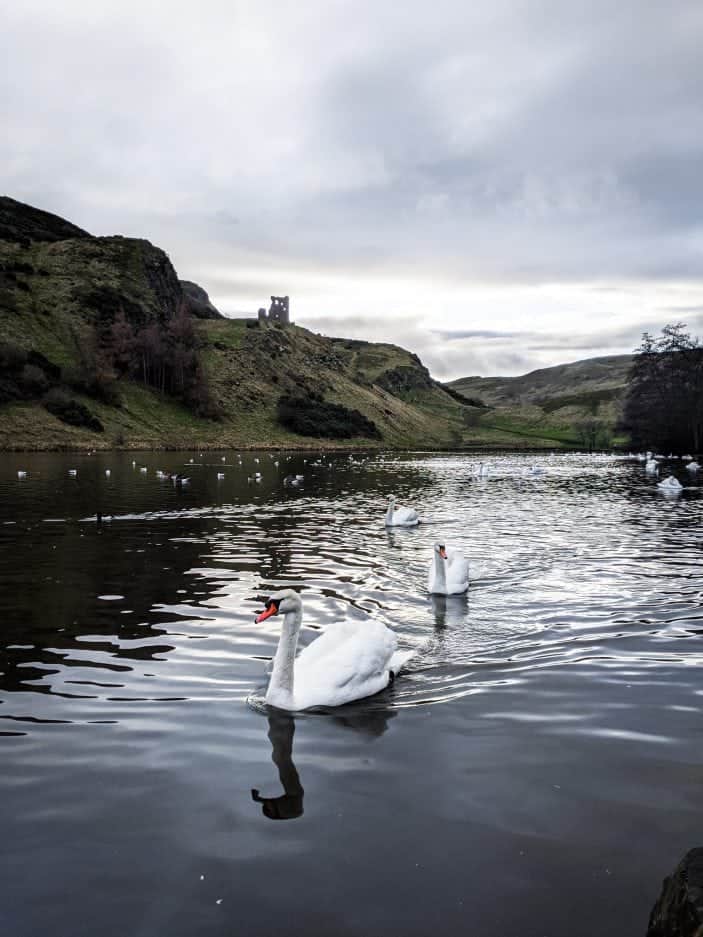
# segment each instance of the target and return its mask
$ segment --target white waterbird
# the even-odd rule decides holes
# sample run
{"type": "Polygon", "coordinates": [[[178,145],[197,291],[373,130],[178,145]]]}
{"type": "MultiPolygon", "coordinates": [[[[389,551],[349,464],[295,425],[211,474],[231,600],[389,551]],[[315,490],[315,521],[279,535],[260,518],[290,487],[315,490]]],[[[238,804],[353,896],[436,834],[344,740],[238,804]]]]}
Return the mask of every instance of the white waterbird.
{"type": "Polygon", "coordinates": [[[275,615],[283,615],[281,633],[265,698],[267,704],[288,711],[297,711],[319,706],[338,706],[373,695],[388,687],[412,652],[398,651],[396,635],[380,622],[346,621],[332,624],[296,657],[297,643],[302,621],[303,607],[299,594],[289,588],[271,595],[266,604],[266,610],[256,617],[256,622],[260,623],[275,615]]]}

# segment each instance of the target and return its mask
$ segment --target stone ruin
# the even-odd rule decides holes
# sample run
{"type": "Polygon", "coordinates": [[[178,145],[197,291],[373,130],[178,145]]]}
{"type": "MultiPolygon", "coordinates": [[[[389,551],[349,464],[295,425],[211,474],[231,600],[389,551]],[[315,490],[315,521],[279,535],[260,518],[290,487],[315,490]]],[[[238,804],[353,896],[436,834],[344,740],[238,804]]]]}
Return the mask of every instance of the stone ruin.
{"type": "Polygon", "coordinates": [[[271,296],[271,304],[267,313],[263,307],[258,310],[258,317],[259,321],[274,322],[284,325],[290,324],[289,309],[289,296],[280,297],[276,296],[271,296]]]}

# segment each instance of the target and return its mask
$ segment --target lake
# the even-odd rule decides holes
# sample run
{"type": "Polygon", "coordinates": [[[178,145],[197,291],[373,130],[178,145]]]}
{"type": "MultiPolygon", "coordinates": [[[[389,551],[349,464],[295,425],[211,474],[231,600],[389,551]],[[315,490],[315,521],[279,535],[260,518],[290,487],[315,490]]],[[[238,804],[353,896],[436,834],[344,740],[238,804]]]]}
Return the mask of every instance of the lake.
{"type": "Polygon", "coordinates": [[[599,455],[485,455],[490,478],[472,477],[479,456],[417,453],[368,456],[244,453],[193,453],[7,454],[0,457],[0,806],[3,843],[0,931],[8,937],[153,937],[307,935],[334,937],[461,935],[476,937],[642,937],[662,881],[687,849],[702,844],[703,720],[703,496],[678,460],[666,464],[687,487],[677,499],[661,495],[638,461],[599,455]],[[302,591],[304,605],[303,645],[336,619],[380,620],[416,655],[392,687],[376,697],[330,712],[285,715],[261,704],[281,618],[253,623],[270,593],[286,585],[302,591]],[[436,540],[462,549],[470,559],[472,580],[468,597],[430,598],[425,577],[436,540]],[[424,523],[414,530],[386,530],[382,521],[389,494],[417,508],[424,523]],[[186,487],[156,477],[155,469],[190,475],[186,487]],[[282,485],[289,473],[306,475],[303,488],[282,485]]]}

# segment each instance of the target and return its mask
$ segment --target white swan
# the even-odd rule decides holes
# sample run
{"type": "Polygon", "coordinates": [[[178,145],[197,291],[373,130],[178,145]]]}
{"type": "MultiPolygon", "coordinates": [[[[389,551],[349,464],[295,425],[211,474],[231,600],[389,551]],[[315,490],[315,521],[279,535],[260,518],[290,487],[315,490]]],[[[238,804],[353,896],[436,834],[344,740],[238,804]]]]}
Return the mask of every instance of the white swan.
{"type": "Polygon", "coordinates": [[[472,471],[473,477],[487,479],[490,475],[490,467],[484,463],[480,462],[478,468],[472,471]]]}
{"type": "Polygon", "coordinates": [[[450,595],[462,594],[468,590],[469,584],[469,561],[465,556],[455,551],[448,551],[443,544],[435,543],[433,550],[433,556],[428,575],[428,591],[433,594],[450,595]]]}
{"type": "Polygon", "coordinates": [[[649,459],[645,465],[645,471],[649,474],[657,474],[659,471],[659,466],[657,462],[653,459],[649,459]]]}
{"type": "Polygon", "coordinates": [[[700,467],[699,463],[695,461],[690,461],[686,466],[686,470],[693,472],[699,471],[700,467]]]}
{"type": "Polygon", "coordinates": [[[388,508],[385,517],[385,526],[414,526],[419,524],[419,516],[414,508],[396,507],[396,500],[394,496],[389,496],[388,501],[388,508]]]}
{"type": "Polygon", "coordinates": [[[658,489],[669,492],[679,492],[683,489],[683,485],[673,476],[671,475],[657,484],[658,489]]]}
{"type": "Polygon", "coordinates": [[[297,641],[302,622],[302,602],[299,594],[289,588],[272,595],[267,601],[266,610],[256,617],[257,624],[276,614],[284,614],[282,629],[265,698],[267,704],[289,711],[298,711],[318,706],[339,706],[378,693],[390,684],[411,653],[398,651],[396,635],[379,622],[342,622],[331,625],[296,657],[297,641]]]}
{"type": "Polygon", "coordinates": [[[544,469],[540,467],[534,465],[525,470],[525,474],[532,476],[540,476],[544,474],[544,469]]]}

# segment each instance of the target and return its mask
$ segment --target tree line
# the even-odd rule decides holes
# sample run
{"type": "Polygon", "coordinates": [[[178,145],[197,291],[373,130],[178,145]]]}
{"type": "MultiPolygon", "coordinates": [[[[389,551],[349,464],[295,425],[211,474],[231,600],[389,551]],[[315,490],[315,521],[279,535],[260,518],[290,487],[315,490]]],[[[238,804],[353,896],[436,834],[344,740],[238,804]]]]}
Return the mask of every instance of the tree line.
{"type": "Polygon", "coordinates": [[[664,326],[658,338],[645,331],[641,344],[635,352],[624,402],[621,428],[628,433],[633,447],[676,453],[700,453],[703,446],[703,346],[699,340],[690,335],[684,323],[664,326]]]}
{"type": "Polygon", "coordinates": [[[95,341],[82,349],[85,389],[89,393],[111,403],[119,403],[117,379],[126,377],[140,382],[161,392],[178,398],[199,415],[214,418],[220,414],[211,394],[207,379],[198,355],[198,338],[191,316],[184,302],[173,317],[165,323],[155,320],[136,330],[121,307],[111,321],[103,322],[97,330],[95,341]]]}

